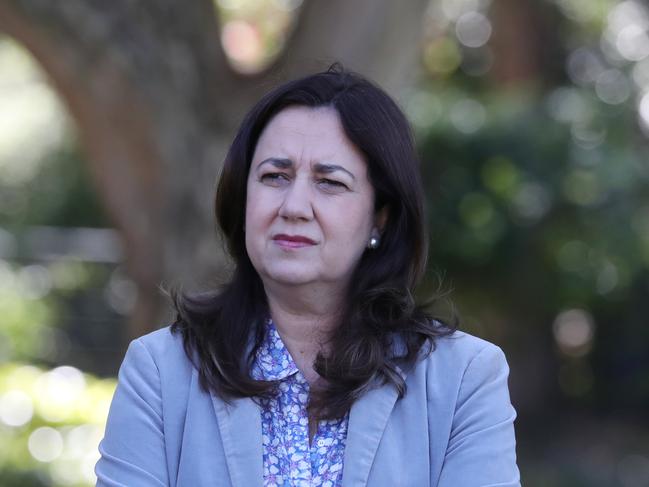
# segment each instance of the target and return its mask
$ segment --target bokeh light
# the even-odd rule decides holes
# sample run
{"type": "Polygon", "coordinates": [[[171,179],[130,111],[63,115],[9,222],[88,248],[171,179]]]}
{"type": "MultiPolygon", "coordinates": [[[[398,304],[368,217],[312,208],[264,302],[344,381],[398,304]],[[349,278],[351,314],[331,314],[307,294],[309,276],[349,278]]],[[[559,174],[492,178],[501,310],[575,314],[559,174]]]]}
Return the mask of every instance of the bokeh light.
{"type": "Polygon", "coordinates": [[[486,187],[495,193],[505,198],[510,198],[515,193],[516,189],[520,183],[521,177],[519,170],[509,158],[496,156],[488,159],[482,169],[482,178],[486,187]]]}
{"type": "Polygon", "coordinates": [[[573,82],[579,85],[588,85],[594,83],[598,77],[605,69],[605,65],[600,56],[596,51],[588,47],[579,47],[569,54],[566,65],[567,72],[573,82]]]}
{"type": "Polygon", "coordinates": [[[486,6],[488,2],[484,0],[440,0],[441,6],[441,11],[448,20],[455,21],[460,18],[463,14],[478,11],[481,7],[486,6]]]}
{"type": "Polygon", "coordinates": [[[118,313],[125,315],[132,311],[135,305],[137,297],[137,287],[133,280],[127,277],[122,268],[117,268],[111,275],[109,282],[104,294],[106,300],[112,309],[118,313]]]}
{"type": "Polygon", "coordinates": [[[429,43],[424,47],[423,54],[423,63],[430,73],[434,75],[449,75],[458,69],[462,61],[462,54],[457,44],[454,40],[447,37],[441,37],[429,43]]]}
{"type": "Polygon", "coordinates": [[[248,0],[215,0],[221,27],[221,44],[232,67],[238,72],[250,74],[262,71],[270,65],[278,56],[291,32],[294,21],[304,0],[268,0],[264,1],[248,0]]]}
{"type": "Polygon", "coordinates": [[[606,193],[603,189],[603,185],[594,171],[586,169],[574,169],[567,172],[562,185],[565,198],[576,205],[587,206],[595,205],[600,203],[606,198],[606,193]]]}
{"type": "Polygon", "coordinates": [[[596,288],[598,293],[604,295],[610,293],[617,287],[619,280],[619,275],[618,268],[612,261],[604,261],[602,264],[596,278],[596,288]]]}
{"type": "Polygon", "coordinates": [[[596,127],[592,124],[576,123],[571,126],[571,134],[575,143],[583,149],[591,150],[596,148],[606,141],[607,131],[605,126],[596,127]]]}
{"type": "Polygon", "coordinates": [[[26,266],[20,269],[18,273],[18,284],[21,291],[22,295],[29,299],[38,299],[42,298],[48,294],[52,287],[52,282],[49,270],[44,266],[35,264],[26,266]]]}
{"type": "Polygon", "coordinates": [[[29,437],[28,444],[29,451],[36,460],[43,462],[51,462],[59,457],[63,450],[63,440],[62,436],[58,430],[51,427],[46,426],[38,428],[31,433],[29,437]]]}
{"type": "MultiPolygon", "coordinates": [[[[44,370],[37,367],[7,363],[0,365],[0,452],[3,456],[0,465],[3,469],[34,468],[34,461],[44,464],[44,470],[39,470],[39,474],[56,486],[75,485],[93,485],[96,481],[94,466],[99,457],[98,445],[103,435],[108,409],[115,387],[115,379],[101,380],[83,374],[77,369],[67,366],[58,367],[51,370],[44,370]],[[70,400],[60,398],[68,394],[70,400]],[[32,461],[25,460],[24,454],[32,461]]],[[[6,485],[4,476],[0,470],[0,485],[6,485]]]]}
{"type": "Polygon", "coordinates": [[[406,101],[405,105],[405,109],[408,115],[409,119],[416,129],[423,130],[428,129],[441,117],[443,108],[442,104],[438,97],[432,93],[425,91],[417,91],[410,96],[406,101]]]}
{"type": "Polygon", "coordinates": [[[589,122],[593,115],[593,110],[588,100],[581,92],[574,88],[565,87],[561,87],[552,91],[546,98],[548,110],[551,116],[557,121],[567,123],[585,123],[589,122]]]}
{"type": "Polygon", "coordinates": [[[75,368],[70,366],[60,366],[42,375],[37,381],[36,386],[39,393],[37,404],[37,410],[41,416],[52,422],[63,421],[74,415],[79,403],[79,399],[84,392],[86,386],[86,382],[82,372],[75,368]]]}
{"type": "Polygon", "coordinates": [[[491,221],[494,216],[494,208],[490,198],[486,194],[480,193],[469,193],[463,197],[460,203],[459,210],[462,219],[469,227],[478,228],[486,226],[491,221]]]}
{"type": "Polygon", "coordinates": [[[467,98],[460,100],[453,104],[450,110],[450,120],[454,127],[459,131],[466,134],[470,134],[479,130],[485,123],[487,119],[487,112],[483,105],[477,100],[467,98]]]}
{"type": "Polygon", "coordinates": [[[532,224],[540,219],[550,210],[552,203],[552,198],[548,190],[541,184],[533,182],[526,182],[519,185],[513,200],[513,206],[516,217],[516,222],[525,225],[532,224]]]}
{"type": "Polygon", "coordinates": [[[557,316],[553,324],[553,331],[556,343],[561,351],[565,354],[570,356],[579,357],[584,355],[590,351],[593,342],[595,331],[594,322],[592,316],[588,311],[581,309],[570,309],[560,312],[557,316]]]}
{"type": "Polygon", "coordinates": [[[632,24],[624,27],[617,35],[616,46],[621,55],[626,59],[632,61],[639,61],[649,56],[649,36],[646,29],[636,24],[632,24]]]}
{"type": "Polygon", "coordinates": [[[636,63],[632,69],[632,78],[635,84],[637,89],[642,92],[649,91],[649,59],[644,59],[646,60],[636,63]]]}
{"type": "Polygon", "coordinates": [[[4,37],[0,42],[0,66],[11,66],[11,69],[0,70],[0,154],[0,179],[3,185],[16,187],[20,187],[33,178],[48,154],[62,143],[69,129],[69,123],[59,99],[50,87],[44,81],[45,77],[20,46],[4,37]]]}
{"type": "Polygon", "coordinates": [[[485,15],[475,11],[465,13],[458,18],[455,28],[457,38],[464,46],[475,48],[484,46],[490,38],[492,31],[492,27],[490,22],[485,15]]]}
{"type": "Polygon", "coordinates": [[[640,2],[636,0],[623,0],[613,7],[608,14],[607,17],[609,27],[614,31],[618,32],[631,25],[649,26],[649,13],[644,5],[640,2]]]}
{"type": "Polygon", "coordinates": [[[273,0],[273,4],[278,8],[282,10],[287,12],[291,12],[299,8],[302,4],[304,0],[273,0]]]}
{"type": "Polygon", "coordinates": [[[649,91],[642,96],[639,105],[639,110],[638,108],[639,118],[641,123],[645,128],[649,129],[649,91]]]}
{"type": "Polygon", "coordinates": [[[608,69],[600,74],[597,78],[595,85],[596,92],[599,98],[606,103],[615,105],[625,102],[629,97],[631,93],[631,89],[629,81],[626,75],[621,71],[617,69],[608,69]]]}
{"type": "Polygon", "coordinates": [[[237,65],[241,69],[254,65],[259,62],[262,55],[262,49],[260,35],[254,26],[247,22],[240,20],[233,20],[224,25],[222,31],[222,43],[226,53],[237,65]]]}
{"type": "Polygon", "coordinates": [[[22,426],[30,421],[33,415],[33,404],[31,398],[24,392],[20,390],[9,390],[0,396],[0,421],[6,425],[14,427],[22,426]]]}

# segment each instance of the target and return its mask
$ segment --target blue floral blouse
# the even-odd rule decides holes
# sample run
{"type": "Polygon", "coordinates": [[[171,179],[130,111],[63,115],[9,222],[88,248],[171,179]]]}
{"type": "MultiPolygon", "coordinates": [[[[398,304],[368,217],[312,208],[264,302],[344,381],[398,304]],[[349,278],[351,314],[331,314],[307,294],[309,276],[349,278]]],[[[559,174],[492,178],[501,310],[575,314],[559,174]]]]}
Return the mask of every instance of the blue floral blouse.
{"type": "Polygon", "coordinates": [[[265,486],[284,486],[288,487],[317,486],[329,487],[340,486],[342,482],[343,460],[348,422],[348,414],[341,419],[320,421],[317,430],[310,445],[307,407],[309,392],[309,384],[297,367],[284,344],[272,320],[267,320],[265,338],[257,353],[252,370],[252,377],[258,380],[279,381],[279,392],[273,397],[261,400],[262,415],[263,471],[265,486]]]}

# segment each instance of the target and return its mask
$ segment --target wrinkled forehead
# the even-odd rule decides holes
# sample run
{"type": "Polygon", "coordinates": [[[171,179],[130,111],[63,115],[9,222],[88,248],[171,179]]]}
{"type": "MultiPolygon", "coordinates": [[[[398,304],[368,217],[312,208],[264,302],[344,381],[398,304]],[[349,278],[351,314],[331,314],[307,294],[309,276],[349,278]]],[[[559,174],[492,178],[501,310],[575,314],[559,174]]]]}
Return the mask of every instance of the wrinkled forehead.
{"type": "Polygon", "coordinates": [[[344,129],[337,111],[329,106],[316,107],[292,106],[282,110],[272,117],[262,131],[255,147],[252,159],[253,164],[269,157],[286,158],[292,160],[296,166],[306,161],[312,162],[348,165],[357,170],[363,169],[366,173],[366,162],[364,154],[351,142],[344,129]]]}

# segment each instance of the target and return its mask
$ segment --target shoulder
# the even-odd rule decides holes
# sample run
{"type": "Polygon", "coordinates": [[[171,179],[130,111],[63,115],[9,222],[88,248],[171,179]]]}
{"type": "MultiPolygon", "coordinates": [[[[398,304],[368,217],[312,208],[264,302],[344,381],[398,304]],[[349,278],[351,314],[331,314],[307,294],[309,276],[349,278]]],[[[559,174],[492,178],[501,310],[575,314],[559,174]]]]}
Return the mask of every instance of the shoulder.
{"type": "Polygon", "coordinates": [[[131,341],[120,369],[120,375],[139,375],[151,381],[158,382],[160,387],[164,387],[165,383],[176,383],[184,381],[191,375],[193,367],[184,350],[182,335],[176,333],[172,333],[170,327],[166,326],[131,341]]]}
{"type": "Polygon", "coordinates": [[[503,351],[496,345],[485,340],[463,332],[457,331],[450,335],[437,338],[434,349],[430,354],[424,356],[415,366],[409,375],[408,380],[409,387],[426,389],[428,397],[434,397],[447,396],[460,399],[462,392],[468,392],[473,389],[480,388],[494,381],[507,381],[509,370],[503,351]]]}
{"type": "MultiPolygon", "coordinates": [[[[197,402],[202,411],[210,411],[209,396],[203,394],[194,385],[192,364],[185,355],[182,336],[172,333],[168,326],[131,341],[119,371],[118,382],[110,408],[104,438],[100,445],[101,459],[97,465],[98,485],[169,485],[168,474],[178,474],[173,469],[178,465],[180,448],[184,433],[189,401],[199,395],[203,402],[197,402]]],[[[208,427],[202,424],[203,430],[208,427]]]]}
{"type": "Polygon", "coordinates": [[[439,337],[435,342],[434,350],[424,360],[429,366],[443,363],[446,367],[453,366],[460,368],[467,368],[474,360],[484,361],[504,359],[504,354],[498,346],[486,340],[461,331],[456,331],[450,335],[439,337]]]}
{"type": "Polygon", "coordinates": [[[148,351],[154,358],[162,357],[169,358],[173,358],[177,356],[179,352],[184,351],[182,336],[178,333],[172,333],[171,326],[165,326],[133,340],[128,348],[137,347],[142,347],[148,351]]]}

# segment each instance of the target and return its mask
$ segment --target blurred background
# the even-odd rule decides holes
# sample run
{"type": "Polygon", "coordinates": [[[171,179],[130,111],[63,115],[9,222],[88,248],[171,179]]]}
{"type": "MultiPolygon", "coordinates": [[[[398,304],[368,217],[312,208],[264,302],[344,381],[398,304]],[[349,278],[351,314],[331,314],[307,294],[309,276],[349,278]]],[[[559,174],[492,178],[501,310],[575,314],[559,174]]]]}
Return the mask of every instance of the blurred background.
{"type": "Polygon", "coordinates": [[[280,81],[325,68],[335,59],[375,80],[395,96],[411,120],[422,157],[431,229],[430,269],[421,295],[435,293],[441,280],[461,318],[461,328],[501,345],[509,359],[511,396],[516,407],[519,464],[525,486],[649,487],[649,4],[639,0],[355,0],[229,0],[86,1],[1,0],[0,5],[0,486],[94,486],[93,469],[119,365],[129,340],[171,322],[172,317],[161,288],[177,285],[206,288],[225,279],[227,263],[214,229],[211,206],[215,181],[233,132],[254,100],[280,81]]]}

